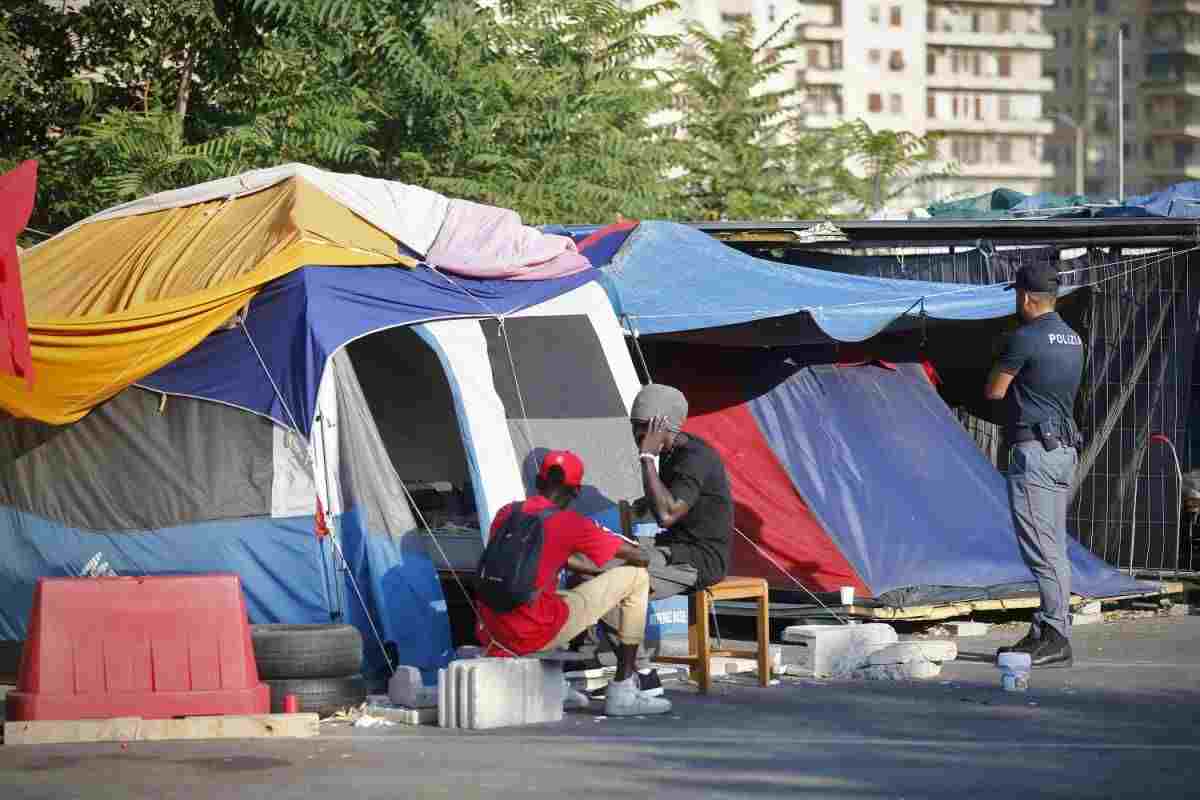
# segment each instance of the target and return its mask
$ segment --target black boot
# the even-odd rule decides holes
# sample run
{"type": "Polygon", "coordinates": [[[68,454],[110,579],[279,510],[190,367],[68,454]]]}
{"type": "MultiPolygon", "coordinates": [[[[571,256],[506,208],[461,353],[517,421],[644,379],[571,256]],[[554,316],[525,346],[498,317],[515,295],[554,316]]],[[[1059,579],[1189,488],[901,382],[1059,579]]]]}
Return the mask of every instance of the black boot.
{"type": "Polygon", "coordinates": [[[1031,652],[1032,667],[1037,668],[1064,668],[1073,666],[1073,655],[1069,640],[1048,626],[1044,629],[1042,640],[1031,652]]]}
{"type": "Polygon", "coordinates": [[[1031,625],[1025,636],[1014,645],[998,648],[996,654],[998,658],[1002,654],[1010,652],[1032,652],[1038,645],[1041,642],[1032,625],[1031,625]]]}

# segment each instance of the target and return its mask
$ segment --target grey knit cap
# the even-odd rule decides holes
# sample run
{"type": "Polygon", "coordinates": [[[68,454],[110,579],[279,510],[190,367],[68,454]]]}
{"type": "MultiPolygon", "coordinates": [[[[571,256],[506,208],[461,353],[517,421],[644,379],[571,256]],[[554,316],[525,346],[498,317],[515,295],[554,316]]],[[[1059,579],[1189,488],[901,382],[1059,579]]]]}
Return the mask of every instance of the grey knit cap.
{"type": "Polygon", "coordinates": [[[673,429],[679,430],[688,416],[688,402],[682,392],[671,386],[651,383],[643,387],[635,398],[630,415],[633,421],[647,421],[656,416],[665,417],[673,429]]]}

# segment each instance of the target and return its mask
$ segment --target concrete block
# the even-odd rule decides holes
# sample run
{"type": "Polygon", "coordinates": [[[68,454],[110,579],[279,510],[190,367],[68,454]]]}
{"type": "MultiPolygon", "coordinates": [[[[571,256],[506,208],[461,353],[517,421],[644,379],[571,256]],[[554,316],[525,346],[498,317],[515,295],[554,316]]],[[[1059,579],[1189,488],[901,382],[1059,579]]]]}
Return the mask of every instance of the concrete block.
{"type": "Polygon", "coordinates": [[[370,696],[365,710],[367,714],[393,722],[410,725],[436,724],[438,720],[438,711],[437,707],[415,708],[392,705],[386,696],[370,696]]]}
{"type": "Polygon", "coordinates": [[[952,642],[933,641],[929,642],[907,641],[888,646],[871,654],[868,660],[868,665],[875,666],[906,664],[925,661],[939,664],[957,658],[957,646],[952,642]]]}
{"type": "Polygon", "coordinates": [[[866,666],[871,654],[897,642],[898,638],[894,629],[889,625],[881,623],[870,623],[856,626],[791,626],[785,629],[782,638],[786,641],[806,648],[796,670],[789,669],[787,674],[806,674],[813,677],[832,677],[848,675],[857,669],[866,666]]]}
{"type": "Polygon", "coordinates": [[[869,666],[854,672],[852,676],[859,679],[874,680],[926,680],[939,676],[941,671],[941,665],[930,661],[912,661],[902,664],[885,664],[869,666]]]}
{"type": "MultiPolygon", "coordinates": [[[[710,665],[713,675],[747,673],[758,673],[758,659],[719,657],[712,657],[710,665]]],[[[769,647],[768,650],[772,674],[780,674],[782,666],[782,650],[778,647],[769,647]]]]}
{"type": "Polygon", "coordinates": [[[1102,611],[1101,601],[1092,601],[1078,607],[1075,613],[1082,615],[1100,615],[1102,611]]]}
{"type": "Polygon", "coordinates": [[[1072,613],[1072,626],[1077,626],[1098,624],[1102,624],[1104,620],[1103,614],[1090,614],[1072,613]]]}
{"type": "Polygon", "coordinates": [[[566,685],[563,676],[561,663],[528,658],[477,658],[453,662],[439,673],[438,702],[438,722],[440,726],[450,728],[486,729],[562,720],[566,685]]]}
{"type": "Polygon", "coordinates": [[[428,687],[424,685],[420,672],[416,667],[402,665],[398,667],[389,681],[388,698],[393,705],[402,706],[410,708],[436,708],[438,701],[438,692],[437,687],[428,687]]]}
{"type": "Polygon", "coordinates": [[[985,623],[966,621],[951,621],[943,624],[951,631],[953,635],[960,638],[984,636],[988,633],[990,626],[985,623]]]}

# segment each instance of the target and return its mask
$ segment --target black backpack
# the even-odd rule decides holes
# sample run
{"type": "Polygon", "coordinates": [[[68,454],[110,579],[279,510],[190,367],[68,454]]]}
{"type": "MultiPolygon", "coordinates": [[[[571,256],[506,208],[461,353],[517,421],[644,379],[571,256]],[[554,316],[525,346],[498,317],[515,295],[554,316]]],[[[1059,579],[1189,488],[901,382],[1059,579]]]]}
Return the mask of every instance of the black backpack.
{"type": "Polygon", "coordinates": [[[503,525],[490,539],[478,563],[478,595],[485,605],[496,612],[506,613],[532,601],[539,592],[536,582],[544,541],[544,523],[559,510],[551,509],[532,514],[526,513],[522,504],[513,509],[503,525]]]}

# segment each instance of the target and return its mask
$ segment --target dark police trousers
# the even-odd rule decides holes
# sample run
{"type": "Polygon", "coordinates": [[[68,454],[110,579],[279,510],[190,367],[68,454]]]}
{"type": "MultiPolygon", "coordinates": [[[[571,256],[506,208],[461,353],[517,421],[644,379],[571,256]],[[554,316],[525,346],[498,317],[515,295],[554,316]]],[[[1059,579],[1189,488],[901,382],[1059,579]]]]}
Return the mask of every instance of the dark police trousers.
{"type": "Polygon", "coordinates": [[[1008,476],[1009,496],[1018,543],[1023,559],[1036,578],[1041,599],[1041,609],[1033,615],[1034,634],[1040,637],[1044,626],[1048,625],[1066,638],[1070,634],[1070,564],[1067,555],[1068,536],[1066,522],[1071,487],[1078,461],[1077,448],[1061,445],[1049,453],[1039,440],[1012,445],[1009,455],[1008,476]]]}

